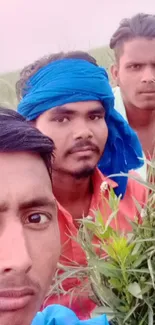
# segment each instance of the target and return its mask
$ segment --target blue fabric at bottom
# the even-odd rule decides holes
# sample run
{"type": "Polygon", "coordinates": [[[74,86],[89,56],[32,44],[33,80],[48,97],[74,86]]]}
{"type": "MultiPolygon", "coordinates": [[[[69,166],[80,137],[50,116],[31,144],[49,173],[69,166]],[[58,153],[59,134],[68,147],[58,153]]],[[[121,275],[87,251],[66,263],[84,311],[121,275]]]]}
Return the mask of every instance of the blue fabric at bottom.
{"type": "Polygon", "coordinates": [[[107,325],[109,324],[105,315],[99,316],[99,317],[83,321],[79,320],[73,311],[63,306],[59,305],[51,305],[44,309],[43,312],[38,312],[31,325],[107,325]]]}

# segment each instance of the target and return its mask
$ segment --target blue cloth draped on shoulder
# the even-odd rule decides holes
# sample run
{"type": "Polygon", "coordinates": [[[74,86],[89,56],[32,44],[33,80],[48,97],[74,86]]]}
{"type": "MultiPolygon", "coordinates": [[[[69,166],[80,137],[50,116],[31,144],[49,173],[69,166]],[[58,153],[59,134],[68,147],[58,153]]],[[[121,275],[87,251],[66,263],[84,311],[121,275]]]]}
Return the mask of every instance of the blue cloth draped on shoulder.
{"type": "MultiPolygon", "coordinates": [[[[104,152],[99,162],[98,166],[102,173],[108,176],[112,174],[125,173],[143,166],[143,157],[141,145],[135,132],[130,127],[124,119],[114,108],[114,98],[111,86],[110,86],[106,70],[87,61],[79,59],[72,59],[63,59],[52,62],[41,68],[29,79],[25,88],[23,91],[23,97],[18,106],[18,112],[28,120],[36,119],[42,113],[54,107],[73,102],[97,100],[103,103],[106,112],[105,117],[109,132],[108,138],[104,152]]],[[[118,183],[118,186],[115,190],[116,195],[120,195],[124,196],[127,184],[127,177],[117,176],[112,179],[118,183]]]]}
{"type": "Polygon", "coordinates": [[[31,325],[107,325],[109,324],[105,315],[100,316],[95,318],[83,321],[78,319],[76,315],[75,315],[73,311],[63,306],[57,305],[51,305],[44,309],[43,312],[38,312],[31,325]]]}

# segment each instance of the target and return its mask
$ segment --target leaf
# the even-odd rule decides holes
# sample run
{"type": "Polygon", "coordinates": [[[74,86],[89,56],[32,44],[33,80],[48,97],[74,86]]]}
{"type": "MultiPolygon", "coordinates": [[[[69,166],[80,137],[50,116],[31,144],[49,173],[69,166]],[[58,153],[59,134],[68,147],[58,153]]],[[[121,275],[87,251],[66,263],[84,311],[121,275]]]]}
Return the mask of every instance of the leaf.
{"type": "Polygon", "coordinates": [[[115,257],[119,264],[123,266],[125,263],[125,261],[128,265],[133,258],[131,254],[133,249],[134,244],[128,244],[126,237],[122,236],[118,236],[120,237],[113,239],[113,240],[109,245],[113,250],[114,252],[116,257],[115,257]]]}
{"type": "Polygon", "coordinates": [[[134,283],[130,283],[127,287],[127,291],[128,290],[130,294],[139,299],[140,299],[144,298],[142,296],[140,285],[136,282],[132,282],[134,283]]]}
{"type": "Polygon", "coordinates": [[[146,294],[147,292],[149,295],[149,292],[152,288],[152,283],[148,284],[147,282],[147,284],[142,290],[142,295],[146,294]]]}
{"type": "Polygon", "coordinates": [[[70,278],[74,277],[73,278],[77,277],[80,272],[86,275],[86,270],[88,270],[88,268],[80,267],[71,267],[70,266],[69,271],[66,271],[56,278],[56,281],[52,284],[50,288],[50,292],[51,292],[58,288],[60,284],[62,284],[64,280],[68,279],[66,278],[70,278]]]}
{"type": "Polygon", "coordinates": [[[106,315],[108,319],[108,321],[111,321],[116,315],[112,309],[108,307],[104,306],[100,306],[102,307],[96,307],[91,314],[91,318],[94,318],[100,316],[104,314],[106,314],[106,315]]]}
{"type": "Polygon", "coordinates": [[[133,262],[132,267],[135,268],[139,267],[142,263],[143,262],[146,260],[146,256],[142,256],[144,255],[141,256],[134,261],[136,262],[133,262]]]}
{"type": "MultiPolygon", "coordinates": [[[[91,221],[87,219],[84,219],[83,222],[84,226],[92,232],[96,237],[102,241],[106,239],[108,239],[116,232],[109,226],[104,224],[103,217],[100,211],[101,210],[97,210],[95,214],[95,222],[91,221]]],[[[109,219],[110,218],[109,216],[107,223],[108,223],[109,219]]]]}
{"type": "Polygon", "coordinates": [[[122,173],[120,174],[113,174],[108,176],[109,178],[114,177],[127,177],[136,181],[140,184],[143,185],[148,189],[153,191],[154,193],[155,191],[155,186],[151,185],[151,183],[143,180],[143,179],[137,176],[136,178],[135,174],[130,174],[122,173]]]}
{"type": "Polygon", "coordinates": [[[139,215],[140,213],[141,215],[142,207],[139,202],[135,199],[136,198],[132,196],[132,198],[134,202],[138,212],[139,212],[139,215]]]}
{"type": "Polygon", "coordinates": [[[149,307],[148,314],[148,325],[153,325],[153,311],[151,307],[149,307]]]}
{"type": "Polygon", "coordinates": [[[153,325],[153,310],[151,305],[149,301],[148,300],[144,300],[148,307],[148,325],[153,325]]]}
{"type": "MultiPolygon", "coordinates": [[[[150,274],[149,270],[146,268],[137,269],[139,268],[135,269],[127,269],[127,272],[132,273],[137,273],[146,274],[150,274]]],[[[153,272],[154,273],[155,275],[155,272],[153,272]]]]}
{"type": "Polygon", "coordinates": [[[107,221],[105,225],[105,230],[107,230],[107,229],[110,225],[113,219],[115,218],[118,211],[118,208],[116,211],[112,212],[107,221]]]}
{"type": "Polygon", "coordinates": [[[121,274],[121,270],[115,266],[111,263],[109,263],[103,260],[99,260],[93,261],[93,258],[90,262],[90,265],[95,266],[96,266],[96,267],[98,271],[99,272],[107,277],[107,278],[112,277],[116,277],[120,278],[121,274]]]}
{"type": "Polygon", "coordinates": [[[148,267],[149,269],[152,282],[153,288],[155,288],[154,278],[154,274],[152,266],[151,259],[149,258],[147,262],[148,262],[148,267]]]}
{"type": "Polygon", "coordinates": [[[120,279],[118,278],[111,278],[109,281],[109,282],[113,288],[114,288],[120,291],[121,289],[122,291],[122,283],[120,279]]]}
{"type": "Polygon", "coordinates": [[[135,311],[138,307],[139,305],[140,304],[136,304],[128,313],[124,319],[123,322],[124,325],[126,322],[135,311]]]}
{"type": "Polygon", "coordinates": [[[108,305],[111,308],[112,305],[114,309],[121,305],[121,300],[119,298],[111,289],[104,285],[104,283],[100,284],[100,287],[97,287],[99,286],[95,284],[97,283],[93,283],[93,289],[95,292],[95,294],[99,299],[100,300],[104,301],[104,304],[108,305]]]}
{"type": "Polygon", "coordinates": [[[115,193],[113,188],[111,188],[109,192],[109,198],[108,203],[111,209],[111,210],[115,212],[118,211],[120,201],[120,197],[117,197],[115,193]]]}
{"type": "Polygon", "coordinates": [[[140,252],[138,251],[141,251],[141,243],[139,243],[135,245],[132,251],[131,255],[135,255],[140,252]]]}

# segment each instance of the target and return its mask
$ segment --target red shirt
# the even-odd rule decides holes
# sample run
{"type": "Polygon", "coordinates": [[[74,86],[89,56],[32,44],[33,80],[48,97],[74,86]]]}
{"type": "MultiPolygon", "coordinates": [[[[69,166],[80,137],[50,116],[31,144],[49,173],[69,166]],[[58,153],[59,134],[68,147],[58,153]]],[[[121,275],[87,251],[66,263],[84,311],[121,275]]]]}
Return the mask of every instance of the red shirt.
{"type": "MultiPolygon", "coordinates": [[[[78,231],[74,223],[71,215],[63,207],[58,204],[59,209],[58,212],[58,216],[62,246],[62,250],[60,259],[60,263],[64,265],[73,265],[72,261],[76,262],[80,265],[86,265],[86,260],[85,255],[78,243],[70,238],[68,237],[76,237],[78,231]]],[[[87,293],[81,295],[80,283],[77,278],[64,280],[63,287],[68,293],[69,290],[74,289],[74,296],[71,293],[63,295],[53,295],[46,301],[45,306],[56,303],[61,304],[68,307],[72,309],[80,319],[86,319],[90,317],[90,312],[94,309],[95,305],[89,298],[87,293]]],[[[133,200],[133,196],[140,204],[144,204],[146,201],[147,193],[145,188],[133,180],[129,179],[127,188],[126,193],[124,197],[120,202],[120,207],[117,220],[117,224],[120,230],[127,232],[130,231],[130,224],[127,222],[126,217],[127,215],[132,221],[134,218],[137,214],[137,210],[133,200]]],[[[99,208],[101,212],[105,214],[105,204],[103,209],[103,200],[101,197],[101,192],[100,187],[103,181],[105,181],[114,188],[118,185],[111,180],[106,178],[97,168],[96,169],[92,178],[93,186],[93,193],[91,202],[90,207],[89,215],[93,216],[92,210],[99,208]]],[[[107,204],[106,209],[106,214],[105,218],[107,219],[111,212],[107,204]]],[[[108,200],[108,191],[105,191],[104,195],[108,200]]],[[[112,227],[115,228],[115,221],[113,220],[111,224],[112,227]]]]}

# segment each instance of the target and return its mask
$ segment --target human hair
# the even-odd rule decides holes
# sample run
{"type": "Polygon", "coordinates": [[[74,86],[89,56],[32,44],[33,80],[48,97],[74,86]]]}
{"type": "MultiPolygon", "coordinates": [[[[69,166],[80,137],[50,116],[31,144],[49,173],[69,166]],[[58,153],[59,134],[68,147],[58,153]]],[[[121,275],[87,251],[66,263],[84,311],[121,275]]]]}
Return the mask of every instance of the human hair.
{"type": "Polygon", "coordinates": [[[49,56],[45,56],[37,60],[31,64],[25,67],[20,73],[20,79],[17,81],[16,86],[16,92],[18,100],[21,100],[23,91],[24,87],[25,89],[26,84],[30,77],[34,75],[39,69],[47,65],[48,63],[53,62],[58,60],[67,58],[70,59],[82,59],[87,61],[95,65],[97,65],[97,63],[94,57],[93,57],[86,52],[82,51],[73,51],[69,52],[65,52],[67,53],[61,52],[57,53],[48,55],[49,56]]]}
{"type": "Polygon", "coordinates": [[[54,156],[54,151],[55,147],[53,141],[49,138],[41,133],[40,131],[25,120],[26,119],[13,110],[2,107],[0,107],[0,153],[5,152],[29,152],[34,153],[40,155],[44,162],[47,168],[50,177],[51,179],[52,173],[52,159],[54,156]]]}
{"type": "Polygon", "coordinates": [[[118,28],[112,36],[110,42],[110,48],[114,50],[115,56],[118,61],[120,57],[123,52],[123,47],[125,43],[126,42],[133,39],[141,37],[148,39],[150,39],[155,38],[155,15],[150,14],[138,13],[139,14],[135,15],[131,18],[126,18],[121,21],[119,26],[118,28]]]}

